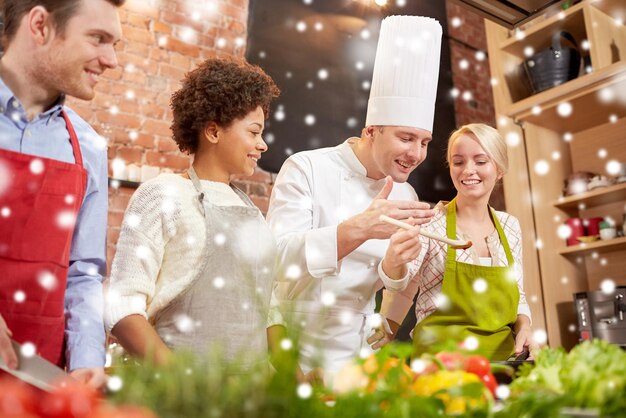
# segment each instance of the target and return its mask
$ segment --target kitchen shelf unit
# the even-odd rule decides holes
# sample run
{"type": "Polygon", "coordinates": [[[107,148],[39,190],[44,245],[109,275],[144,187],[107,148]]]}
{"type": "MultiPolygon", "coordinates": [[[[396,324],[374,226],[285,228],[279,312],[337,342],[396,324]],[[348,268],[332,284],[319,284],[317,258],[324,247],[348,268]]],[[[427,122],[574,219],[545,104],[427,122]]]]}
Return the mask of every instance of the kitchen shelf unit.
{"type": "Polygon", "coordinates": [[[569,247],[556,231],[568,217],[610,216],[621,226],[622,214],[626,209],[626,185],[619,184],[569,197],[563,197],[564,180],[573,172],[586,171],[606,175],[606,163],[611,159],[626,163],[626,27],[626,0],[584,0],[570,8],[548,17],[529,22],[523,32],[511,31],[485,20],[498,129],[509,143],[509,171],[503,180],[507,211],[519,219],[524,235],[523,240],[525,290],[533,315],[533,327],[547,329],[549,345],[571,347],[578,341],[577,333],[570,331],[577,323],[572,294],[597,289],[602,279],[611,278],[619,285],[626,285],[626,237],[569,247]],[[576,39],[589,67],[589,72],[583,70],[578,78],[533,95],[521,67],[528,54],[550,47],[553,34],[564,30],[570,32],[576,39]],[[559,112],[559,107],[564,103],[571,106],[571,114],[559,112]]]}

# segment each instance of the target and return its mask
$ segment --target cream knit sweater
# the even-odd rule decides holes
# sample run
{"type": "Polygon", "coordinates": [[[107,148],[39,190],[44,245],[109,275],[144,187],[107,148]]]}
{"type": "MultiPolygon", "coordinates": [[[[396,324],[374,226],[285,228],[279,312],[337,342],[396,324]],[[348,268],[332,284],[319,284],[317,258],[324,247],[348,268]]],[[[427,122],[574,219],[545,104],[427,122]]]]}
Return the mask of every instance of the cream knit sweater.
{"type": "MultiPolygon", "coordinates": [[[[190,180],[174,174],[161,174],[156,178],[142,184],[132,196],[123,221],[108,285],[104,316],[106,329],[108,333],[117,322],[129,315],[138,314],[150,319],[190,285],[206,245],[206,228],[204,218],[200,210],[197,192],[190,180]]],[[[203,191],[213,204],[223,206],[246,205],[227,184],[201,180],[203,191]]],[[[273,293],[272,304],[267,325],[283,324],[273,293]]]]}

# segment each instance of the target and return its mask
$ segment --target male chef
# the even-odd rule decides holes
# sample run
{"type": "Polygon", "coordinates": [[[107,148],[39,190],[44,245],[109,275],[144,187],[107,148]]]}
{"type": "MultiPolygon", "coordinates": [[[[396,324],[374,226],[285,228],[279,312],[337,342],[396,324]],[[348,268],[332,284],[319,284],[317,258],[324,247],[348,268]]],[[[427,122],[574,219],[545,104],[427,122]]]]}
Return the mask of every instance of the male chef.
{"type": "Polygon", "coordinates": [[[272,192],[267,219],[276,236],[286,274],[277,283],[276,292],[285,316],[301,327],[299,344],[301,365],[305,373],[320,367],[326,375],[331,375],[356,356],[365,355],[389,341],[406,314],[407,306],[389,314],[389,322],[375,313],[375,293],[385,285],[389,289],[394,290],[394,281],[388,278],[379,263],[387,248],[390,236],[399,229],[378,220],[382,214],[417,225],[426,224],[434,214],[427,203],[419,202],[415,190],[406,182],[410,174],[425,158],[431,140],[439,69],[442,28],[433,18],[410,16],[391,16],[383,19],[376,55],[365,127],[359,137],[350,138],[337,146],[296,153],[285,162],[278,175],[272,192]]]}

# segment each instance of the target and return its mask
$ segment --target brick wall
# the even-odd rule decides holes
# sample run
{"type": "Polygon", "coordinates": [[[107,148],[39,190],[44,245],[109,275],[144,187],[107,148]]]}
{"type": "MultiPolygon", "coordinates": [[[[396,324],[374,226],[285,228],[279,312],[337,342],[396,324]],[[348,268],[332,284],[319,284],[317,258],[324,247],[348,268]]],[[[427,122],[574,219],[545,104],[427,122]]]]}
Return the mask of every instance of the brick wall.
{"type": "MultiPolygon", "coordinates": [[[[119,65],[117,69],[107,71],[98,85],[96,98],[90,102],[69,100],[70,105],[109,141],[109,160],[120,158],[128,164],[160,166],[164,171],[183,172],[189,165],[189,157],[180,153],[170,136],[170,122],[169,98],[178,87],[183,75],[204,59],[216,56],[243,56],[245,52],[248,0],[216,0],[195,2],[186,0],[128,0],[120,10],[124,38],[117,47],[119,65]]],[[[451,41],[454,83],[460,92],[471,91],[474,99],[467,101],[460,96],[455,102],[458,124],[472,121],[484,121],[493,124],[493,106],[489,78],[488,61],[476,61],[475,51],[451,41]],[[461,70],[457,64],[464,58],[471,64],[467,70],[461,70]]],[[[450,36],[486,52],[484,27],[481,19],[459,7],[448,3],[450,36]],[[459,16],[463,24],[455,29],[450,20],[459,16]]],[[[110,188],[107,262],[112,260],[124,212],[134,188],[110,188]]],[[[240,179],[235,183],[250,195],[251,199],[264,213],[267,209],[272,179],[269,173],[259,170],[252,177],[240,179]]]]}
{"type": "MultiPolygon", "coordinates": [[[[128,0],[120,11],[124,39],[116,46],[119,65],[117,69],[107,71],[98,85],[95,99],[91,103],[70,99],[69,104],[102,135],[109,140],[109,160],[120,158],[128,164],[160,166],[164,171],[183,172],[189,165],[189,156],[180,153],[171,138],[169,126],[171,118],[169,103],[170,96],[177,89],[184,74],[206,58],[217,56],[244,56],[245,49],[248,2],[243,0],[187,1],[181,0],[128,0]]],[[[134,188],[110,188],[109,207],[108,250],[107,258],[110,264],[115,248],[123,215],[134,188]]],[[[258,181],[269,184],[269,175],[262,173],[256,176],[258,181]]],[[[266,194],[265,185],[261,193],[266,194]]],[[[259,186],[253,190],[259,192],[259,186]]]]}
{"type": "Polygon", "coordinates": [[[474,122],[483,122],[495,127],[495,111],[493,101],[488,58],[486,54],[487,48],[486,37],[483,18],[465,8],[447,1],[448,26],[453,76],[453,83],[458,92],[455,102],[456,121],[458,126],[474,122]],[[478,51],[483,53],[484,59],[480,59],[481,55],[478,51]],[[461,66],[467,62],[467,69],[461,66]],[[471,98],[465,93],[467,92],[471,93],[471,98]]]}
{"type": "MultiPolygon", "coordinates": [[[[457,127],[469,123],[482,122],[495,127],[496,123],[487,50],[486,36],[483,18],[465,8],[447,1],[448,28],[454,87],[458,95],[455,100],[455,110],[457,127]]],[[[506,210],[503,190],[501,186],[497,185],[490,198],[490,205],[499,210],[506,210]]]]}

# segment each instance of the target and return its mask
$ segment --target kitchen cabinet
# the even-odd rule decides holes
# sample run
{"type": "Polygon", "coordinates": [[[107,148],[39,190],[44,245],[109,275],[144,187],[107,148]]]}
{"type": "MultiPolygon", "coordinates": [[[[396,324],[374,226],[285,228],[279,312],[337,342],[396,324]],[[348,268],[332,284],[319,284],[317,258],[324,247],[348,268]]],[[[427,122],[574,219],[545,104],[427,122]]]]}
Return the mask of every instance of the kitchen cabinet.
{"type": "Polygon", "coordinates": [[[571,347],[578,341],[576,317],[573,302],[573,293],[597,289],[605,279],[611,279],[618,285],[626,285],[626,237],[568,247],[558,230],[568,217],[588,218],[610,216],[621,227],[622,215],[626,210],[626,184],[619,184],[563,198],[564,180],[573,172],[586,171],[607,175],[606,166],[610,159],[626,163],[626,9],[626,0],[584,0],[569,9],[532,21],[521,30],[511,31],[485,20],[497,126],[509,145],[509,171],[503,181],[507,211],[519,218],[524,235],[524,256],[525,288],[533,316],[533,328],[547,330],[549,345],[571,347]],[[560,31],[568,31],[576,38],[586,66],[578,78],[532,95],[520,66],[531,53],[550,47],[552,35],[560,31]]]}

